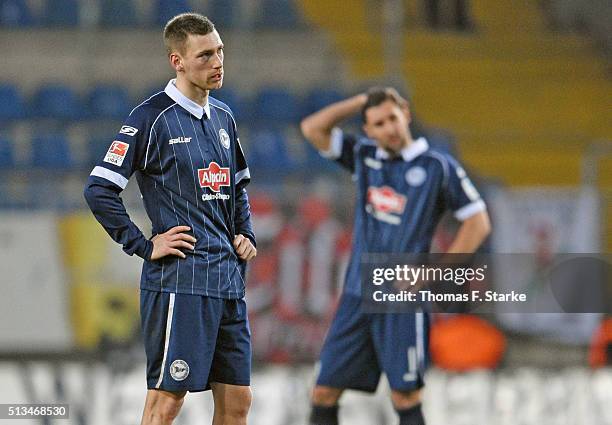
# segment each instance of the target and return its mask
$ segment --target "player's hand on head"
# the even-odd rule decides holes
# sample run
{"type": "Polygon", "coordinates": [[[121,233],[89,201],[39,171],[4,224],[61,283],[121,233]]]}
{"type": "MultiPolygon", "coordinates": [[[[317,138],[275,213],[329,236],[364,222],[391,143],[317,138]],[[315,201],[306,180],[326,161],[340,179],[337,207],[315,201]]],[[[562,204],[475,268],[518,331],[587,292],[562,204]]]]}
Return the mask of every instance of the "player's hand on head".
{"type": "Polygon", "coordinates": [[[192,230],[187,226],[176,226],[163,233],[157,235],[151,239],[154,246],[151,257],[151,260],[156,260],[172,254],[181,258],[186,258],[186,254],[181,250],[195,250],[196,238],[184,232],[192,230]]]}
{"type": "Polygon", "coordinates": [[[257,251],[255,247],[249,238],[240,234],[235,236],[233,243],[234,248],[239,258],[245,261],[247,261],[253,258],[257,255],[257,251]]]}

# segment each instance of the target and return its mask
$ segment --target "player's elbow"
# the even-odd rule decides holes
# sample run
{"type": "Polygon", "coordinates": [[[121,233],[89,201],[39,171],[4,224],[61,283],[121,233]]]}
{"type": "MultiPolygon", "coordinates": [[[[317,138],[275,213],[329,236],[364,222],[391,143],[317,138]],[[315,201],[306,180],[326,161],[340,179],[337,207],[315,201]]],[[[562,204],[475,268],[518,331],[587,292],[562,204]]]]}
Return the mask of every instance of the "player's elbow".
{"type": "Polygon", "coordinates": [[[315,123],[311,117],[307,117],[301,121],[300,126],[301,131],[305,139],[319,151],[324,151],[328,150],[329,146],[329,141],[331,134],[327,129],[322,128],[315,123]]]}
{"type": "Polygon", "coordinates": [[[308,116],[300,122],[300,129],[302,133],[302,134],[306,139],[310,141],[314,134],[314,131],[313,126],[308,116]]]}

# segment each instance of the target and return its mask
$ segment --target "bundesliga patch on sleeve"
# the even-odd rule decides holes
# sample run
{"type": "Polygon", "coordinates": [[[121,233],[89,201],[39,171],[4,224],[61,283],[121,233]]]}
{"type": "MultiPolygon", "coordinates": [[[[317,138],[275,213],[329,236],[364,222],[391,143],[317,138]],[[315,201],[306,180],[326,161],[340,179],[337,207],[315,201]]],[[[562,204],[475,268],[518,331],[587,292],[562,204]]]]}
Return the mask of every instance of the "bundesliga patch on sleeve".
{"type": "Polygon", "coordinates": [[[113,141],[110,147],[105,156],[103,161],[117,166],[121,166],[126,156],[127,152],[129,148],[129,144],[119,141],[113,141]]]}

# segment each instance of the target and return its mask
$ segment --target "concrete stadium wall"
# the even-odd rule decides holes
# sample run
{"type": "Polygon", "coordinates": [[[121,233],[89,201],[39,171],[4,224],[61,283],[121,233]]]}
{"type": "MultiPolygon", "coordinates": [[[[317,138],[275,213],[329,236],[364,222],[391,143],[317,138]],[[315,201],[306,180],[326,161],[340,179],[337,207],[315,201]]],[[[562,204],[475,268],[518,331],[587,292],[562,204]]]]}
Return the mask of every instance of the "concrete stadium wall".
{"type": "MultiPolygon", "coordinates": [[[[164,82],[175,75],[168,64],[160,31],[145,30],[139,31],[115,30],[111,31],[47,30],[22,31],[18,30],[1,30],[0,35],[0,49],[3,53],[3,67],[2,80],[14,82],[27,92],[44,82],[55,81],[66,81],[81,90],[96,82],[118,82],[129,86],[136,92],[149,89],[155,84],[164,82]]],[[[345,80],[339,56],[334,55],[330,42],[322,33],[306,32],[260,32],[254,33],[228,32],[221,34],[226,47],[226,85],[235,90],[250,91],[259,86],[286,86],[297,92],[326,84],[333,85],[345,80]]]]}

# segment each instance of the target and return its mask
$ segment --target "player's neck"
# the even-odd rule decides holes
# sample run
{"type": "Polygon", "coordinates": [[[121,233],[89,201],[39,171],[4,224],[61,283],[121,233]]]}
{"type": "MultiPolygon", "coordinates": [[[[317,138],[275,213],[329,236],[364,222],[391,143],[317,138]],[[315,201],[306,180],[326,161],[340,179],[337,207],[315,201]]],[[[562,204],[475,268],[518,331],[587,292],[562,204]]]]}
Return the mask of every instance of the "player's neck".
{"type": "Polygon", "coordinates": [[[401,156],[403,150],[409,148],[414,142],[414,141],[411,136],[408,136],[408,137],[403,145],[396,151],[387,148],[383,149],[392,157],[397,157],[401,156]]]}
{"type": "Polygon", "coordinates": [[[177,75],[176,82],[176,86],[179,91],[185,96],[199,105],[204,106],[208,101],[208,90],[203,90],[185,79],[181,78],[177,75]]]}

